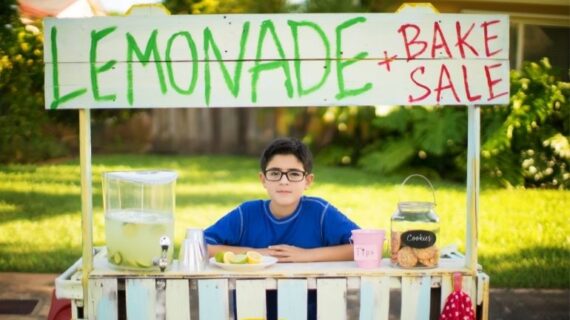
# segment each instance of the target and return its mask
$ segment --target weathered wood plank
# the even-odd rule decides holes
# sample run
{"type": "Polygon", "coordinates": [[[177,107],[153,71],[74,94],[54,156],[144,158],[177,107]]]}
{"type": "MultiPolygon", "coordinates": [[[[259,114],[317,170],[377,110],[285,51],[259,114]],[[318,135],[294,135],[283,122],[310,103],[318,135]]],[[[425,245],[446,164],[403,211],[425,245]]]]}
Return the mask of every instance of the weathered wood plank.
{"type": "Polygon", "coordinates": [[[89,281],[89,291],[90,293],[89,298],[88,319],[107,319],[112,320],[118,318],[118,292],[117,279],[93,279],[89,281]]]}
{"type": "Polygon", "coordinates": [[[222,320],[227,320],[229,317],[228,279],[215,279],[213,280],[198,280],[199,304],[199,319],[222,320]]]}
{"type": "Polygon", "coordinates": [[[308,300],[308,292],[307,281],[304,279],[283,279],[278,281],[278,319],[297,320],[303,320],[307,318],[308,300]]]}
{"type": "Polygon", "coordinates": [[[473,306],[475,308],[477,301],[477,296],[476,289],[477,291],[476,281],[476,277],[468,276],[463,276],[462,283],[462,290],[469,295],[470,298],[473,306]]]}
{"type": "Polygon", "coordinates": [[[317,279],[317,319],[322,320],[343,320],[347,319],[346,297],[347,285],[346,279],[317,279]]]}
{"type": "Polygon", "coordinates": [[[446,303],[446,301],[448,297],[453,291],[454,290],[453,285],[453,275],[449,274],[451,275],[444,275],[442,276],[441,285],[441,299],[440,312],[444,307],[446,303]]]}
{"type": "Polygon", "coordinates": [[[266,284],[265,280],[236,280],[236,297],[237,319],[266,319],[266,284]]]}
{"type": "Polygon", "coordinates": [[[415,277],[403,276],[402,281],[401,315],[400,319],[405,320],[428,320],[430,312],[431,286],[431,276],[415,277]]]}
{"type": "Polygon", "coordinates": [[[127,318],[132,319],[141,319],[156,320],[156,287],[155,279],[126,279],[125,283],[126,291],[126,306],[127,318]]]}
{"type": "Polygon", "coordinates": [[[368,320],[372,319],[377,320],[387,320],[389,315],[390,281],[389,277],[385,276],[378,277],[361,277],[360,298],[360,313],[359,320],[368,320]]]}
{"type": "Polygon", "coordinates": [[[190,314],[191,307],[190,302],[189,280],[179,280],[168,279],[166,282],[166,320],[187,320],[191,319],[190,314]]]}

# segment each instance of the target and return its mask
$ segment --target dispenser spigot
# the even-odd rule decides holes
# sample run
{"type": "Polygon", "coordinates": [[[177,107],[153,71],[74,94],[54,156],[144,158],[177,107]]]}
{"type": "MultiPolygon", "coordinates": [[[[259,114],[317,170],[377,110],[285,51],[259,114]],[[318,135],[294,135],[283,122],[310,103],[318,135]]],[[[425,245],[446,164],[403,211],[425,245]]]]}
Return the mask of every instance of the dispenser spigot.
{"type": "Polygon", "coordinates": [[[161,249],[161,254],[160,258],[155,258],[153,262],[154,265],[159,267],[161,272],[164,272],[166,268],[168,265],[168,250],[171,245],[171,240],[166,236],[162,236],[159,241],[161,249]]]}

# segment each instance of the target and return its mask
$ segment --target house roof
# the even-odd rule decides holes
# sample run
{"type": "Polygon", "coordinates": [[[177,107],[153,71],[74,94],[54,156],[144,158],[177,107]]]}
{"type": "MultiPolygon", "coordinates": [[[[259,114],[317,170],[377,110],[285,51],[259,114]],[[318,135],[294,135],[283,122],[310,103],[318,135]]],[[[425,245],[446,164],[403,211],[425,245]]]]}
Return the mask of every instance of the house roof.
{"type": "MultiPolygon", "coordinates": [[[[499,1],[493,0],[431,0],[430,3],[443,13],[451,13],[477,10],[480,11],[530,14],[557,15],[561,15],[570,16],[570,0],[543,0],[539,1],[533,0],[503,0],[499,1]]],[[[405,2],[415,2],[413,1],[402,1],[405,2]]]]}

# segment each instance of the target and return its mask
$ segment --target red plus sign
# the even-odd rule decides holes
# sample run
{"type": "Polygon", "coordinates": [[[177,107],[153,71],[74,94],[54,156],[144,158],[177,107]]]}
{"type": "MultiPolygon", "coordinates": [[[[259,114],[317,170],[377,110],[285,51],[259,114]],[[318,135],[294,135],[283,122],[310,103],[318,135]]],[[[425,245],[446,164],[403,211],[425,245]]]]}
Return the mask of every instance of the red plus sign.
{"type": "Polygon", "coordinates": [[[379,66],[386,65],[387,71],[391,71],[390,64],[393,61],[397,58],[397,55],[394,55],[390,57],[388,57],[387,52],[388,51],[384,51],[384,59],[378,63],[379,66]]]}

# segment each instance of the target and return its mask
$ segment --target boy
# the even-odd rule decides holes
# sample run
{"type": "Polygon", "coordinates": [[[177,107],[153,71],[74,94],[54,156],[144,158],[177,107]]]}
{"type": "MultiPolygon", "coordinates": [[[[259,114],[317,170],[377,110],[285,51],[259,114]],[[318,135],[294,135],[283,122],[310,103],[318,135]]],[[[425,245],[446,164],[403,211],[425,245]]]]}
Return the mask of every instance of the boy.
{"type": "Polygon", "coordinates": [[[273,141],[263,152],[260,161],[261,170],[259,178],[270,199],[248,201],[242,204],[204,231],[207,244],[210,257],[221,251],[231,251],[237,253],[243,253],[249,250],[254,250],[266,255],[277,257],[280,262],[340,261],[353,259],[353,248],[349,241],[351,230],[360,228],[325,200],[315,197],[303,196],[303,192],[310,186],[314,179],[312,171],[312,155],[306,145],[296,139],[288,138],[281,138],[273,141]]]}

